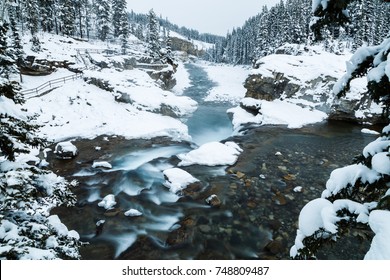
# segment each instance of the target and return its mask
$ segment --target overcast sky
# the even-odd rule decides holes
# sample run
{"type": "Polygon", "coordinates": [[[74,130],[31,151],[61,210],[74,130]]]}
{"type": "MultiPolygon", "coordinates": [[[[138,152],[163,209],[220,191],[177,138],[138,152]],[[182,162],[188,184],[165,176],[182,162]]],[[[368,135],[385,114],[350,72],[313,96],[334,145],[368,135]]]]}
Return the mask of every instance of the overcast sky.
{"type": "Polygon", "coordinates": [[[241,27],[248,18],[255,15],[260,12],[263,5],[271,7],[281,0],[128,0],[128,9],[138,13],[147,13],[152,7],[158,16],[162,15],[165,19],[167,17],[171,22],[180,26],[184,26],[195,29],[202,33],[210,33],[220,35],[226,35],[227,31],[231,31],[235,27],[241,27]]]}

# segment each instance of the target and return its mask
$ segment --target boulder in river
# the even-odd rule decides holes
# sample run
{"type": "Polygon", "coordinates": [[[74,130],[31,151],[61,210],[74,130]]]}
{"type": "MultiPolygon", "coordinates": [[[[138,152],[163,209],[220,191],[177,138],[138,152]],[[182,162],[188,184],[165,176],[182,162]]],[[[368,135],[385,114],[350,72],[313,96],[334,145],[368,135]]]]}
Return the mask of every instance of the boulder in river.
{"type": "Polygon", "coordinates": [[[76,146],[70,141],[66,141],[68,142],[61,142],[56,145],[54,153],[61,159],[71,159],[77,156],[78,154],[78,150],[76,146]]]}

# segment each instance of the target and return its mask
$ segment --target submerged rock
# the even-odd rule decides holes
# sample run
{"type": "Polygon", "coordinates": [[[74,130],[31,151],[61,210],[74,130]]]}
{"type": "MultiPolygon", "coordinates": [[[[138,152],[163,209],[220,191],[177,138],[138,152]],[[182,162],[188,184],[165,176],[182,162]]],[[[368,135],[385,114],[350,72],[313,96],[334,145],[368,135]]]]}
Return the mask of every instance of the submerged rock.
{"type": "Polygon", "coordinates": [[[214,194],[210,196],[205,200],[207,204],[213,207],[217,208],[221,206],[222,204],[221,200],[219,199],[217,195],[214,194]]]}
{"type": "Polygon", "coordinates": [[[282,193],[278,192],[272,197],[272,199],[275,203],[276,204],[282,206],[286,205],[288,202],[286,198],[282,193]]]}

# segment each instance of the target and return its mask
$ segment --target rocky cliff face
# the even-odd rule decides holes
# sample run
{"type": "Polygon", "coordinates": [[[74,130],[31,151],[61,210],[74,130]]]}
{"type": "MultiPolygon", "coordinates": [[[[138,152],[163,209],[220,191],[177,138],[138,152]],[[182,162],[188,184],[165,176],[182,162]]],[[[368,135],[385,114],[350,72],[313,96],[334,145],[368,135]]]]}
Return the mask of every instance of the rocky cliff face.
{"type": "MultiPolygon", "coordinates": [[[[254,70],[245,81],[244,86],[247,90],[245,97],[268,101],[279,100],[286,100],[292,103],[322,111],[329,115],[329,119],[356,122],[360,123],[364,122],[379,123],[383,121],[381,106],[372,102],[366,93],[365,85],[361,80],[359,84],[352,86],[352,95],[339,99],[333,95],[333,87],[337,80],[342,76],[345,62],[348,58],[329,54],[320,54],[310,55],[306,54],[301,56],[285,55],[272,55],[259,60],[257,64],[258,68],[254,70]]],[[[253,112],[253,108],[247,108],[242,103],[241,106],[249,112],[253,112]]]]}
{"type": "Polygon", "coordinates": [[[175,70],[171,67],[168,66],[160,70],[155,71],[147,72],[151,78],[155,80],[160,86],[162,89],[166,90],[170,90],[175,86],[177,82],[174,76],[175,70]]]}
{"type": "Polygon", "coordinates": [[[187,53],[188,55],[201,56],[204,54],[204,50],[200,50],[189,41],[175,37],[171,37],[171,47],[173,51],[179,51],[187,53]]]}
{"type": "Polygon", "coordinates": [[[255,74],[249,75],[245,82],[244,86],[247,90],[245,97],[250,97],[256,99],[271,101],[281,98],[283,94],[291,97],[299,90],[299,86],[292,83],[290,79],[286,78],[283,73],[273,73],[273,76],[264,76],[260,74],[255,74]]]}

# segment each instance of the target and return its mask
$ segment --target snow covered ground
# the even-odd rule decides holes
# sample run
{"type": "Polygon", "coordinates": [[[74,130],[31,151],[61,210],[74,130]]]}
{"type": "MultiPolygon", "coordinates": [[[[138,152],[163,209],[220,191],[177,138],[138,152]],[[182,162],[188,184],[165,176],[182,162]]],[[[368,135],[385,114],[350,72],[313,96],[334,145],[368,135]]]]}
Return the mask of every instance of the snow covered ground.
{"type": "Polygon", "coordinates": [[[37,123],[44,126],[39,130],[50,139],[56,142],[72,138],[82,137],[83,138],[93,138],[100,135],[121,135],[129,138],[150,138],[160,136],[167,136],[179,140],[190,140],[186,126],[178,120],[173,118],[140,110],[136,107],[130,104],[116,102],[114,94],[100,89],[95,86],[86,84],[83,80],[72,81],[46,95],[38,98],[33,98],[28,100],[24,106],[33,114],[38,114],[37,123]]]}
{"type": "Polygon", "coordinates": [[[240,107],[231,108],[228,112],[233,113],[233,126],[236,131],[244,124],[252,123],[250,124],[275,125],[287,125],[288,128],[299,128],[305,125],[321,122],[327,118],[327,114],[318,110],[307,108],[303,108],[287,101],[277,100],[274,101],[256,100],[252,98],[244,98],[241,102],[248,106],[256,106],[261,114],[254,115],[248,112],[244,109],[240,107]]]}
{"type": "MultiPolygon", "coordinates": [[[[136,69],[120,71],[113,69],[91,70],[85,71],[85,78],[93,78],[107,81],[113,92],[103,90],[93,85],[88,84],[81,79],[69,82],[42,97],[29,99],[24,106],[30,114],[38,115],[36,122],[42,126],[41,133],[56,142],[77,137],[90,138],[105,134],[110,135],[122,135],[128,138],[150,138],[158,136],[167,136],[177,140],[190,140],[186,125],[174,118],[162,115],[158,113],[162,105],[169,106],[176,115],[181,116],[192,113],[196,108],[196,102],[186,97],[178,96],[189,84],[188,75],[184,67],[180,65],[176,76],[179,86],[176,90],[177,94],[167,91],[163,91],[145,72],[136,69]],[[115,101],[121,93],[127,94],[131,102],[127,104],[115,101]]],[[[26,41],[26,53],[37,55],[37,58],[45,58],[53,60],[67,60],[76,64],[80,63],[76,57],[77,49],[104,49],[108,46],[97,42],[82,42],[60,36],[44,34],[40,38],[42,45],[47,51],[37,54],[31,52],[26,41]]],[[[24,75],[22,83],[23,90],[34,88],[50,80],[70,75],[72,72],[60,68],[50,75],[37,77],[24,75]]],[[[135,45],[135,51],[143,46],[135,45]]]]}
{"type": "Polygon", "coordinates": [[[238,104],[239,102],[245,95],[246,90],[243,85],[245,80],[250,72],[249,67],[245,66],[218,65],[207,63],[201,63],[202,68],[206,71],[209,77],[212,81],[216,83],[216,87],[212,88],[208,95],[205,99],[205,101],[228,102],[234,104],[238,104]]]}

